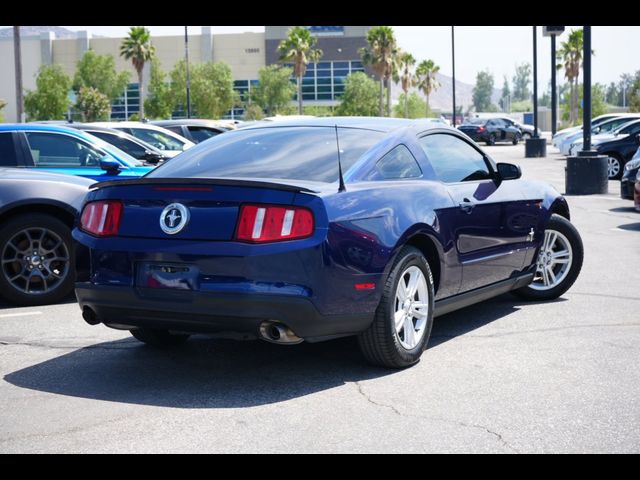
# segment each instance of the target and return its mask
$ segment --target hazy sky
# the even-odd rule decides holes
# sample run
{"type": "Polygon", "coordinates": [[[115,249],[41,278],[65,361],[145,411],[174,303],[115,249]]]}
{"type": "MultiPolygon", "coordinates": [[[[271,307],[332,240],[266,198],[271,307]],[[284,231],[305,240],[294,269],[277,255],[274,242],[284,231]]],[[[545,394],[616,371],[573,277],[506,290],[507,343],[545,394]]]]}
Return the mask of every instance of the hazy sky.
{"type": "MultiPolygon", "coordinates": [[[[522,26],[458,26],[456,30],[456,73],[459,80],[473,85],[477,71],[488,69],[494,74],[496,88],[502,88],[504,74],[511,80],[517,63],[532,62],[532,27],[522,26]]],[[[640,44],[640,26],[593,26],[592,31],[592,46],[595,52],[592,62],[593,81],[605,83],[618,80],[621,73],[631,73],[640,70],[640,56],[637,49],[640,44]]],[[[442,74],[451,75],[451,28],[446,26],[394,26],[400,47],[412,53],[418,60],[430,58],[440,65],[442,74]]],[[[543,38],[539,26],[538,31],[538,52],[539,86],[541,94],[549,81],[551,66],[549,38],[543,38]]],[[[128,26],[65,26],[71,30],[88,30],[95,34],[107,36],[125,36],[128,30],[128,26]]],[[[260,32],[265,28],[261,26],[213,26],[214,33],[260,32]]],[[[152,35],[180,35],[184,33],[184,26],[149,26],[152,35]]],[[[201,31],[201,26],[189,26],[189,32],[195,34],[201,31]]],[[[569,29],[578,27],[569,27],[560,40],[566,39],[569,29]]]]}

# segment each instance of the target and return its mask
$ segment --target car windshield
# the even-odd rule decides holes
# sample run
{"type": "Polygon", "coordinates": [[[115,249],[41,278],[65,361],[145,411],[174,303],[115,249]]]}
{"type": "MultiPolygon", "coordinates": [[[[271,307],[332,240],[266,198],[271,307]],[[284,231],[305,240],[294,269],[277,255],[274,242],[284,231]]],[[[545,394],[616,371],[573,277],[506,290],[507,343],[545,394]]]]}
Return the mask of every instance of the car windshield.
{"type": "Polygon", "coordinates": [[[185,148],[185,143],[161,131],[151,129],[139,128],[131,128],[132,135],[141,140],[148,143],[161,150],[181,151],[185,148]]]}
{"type": "MultiPolygon", "coordinates": [[[[147,175],[147,177],[190,178],[251,178],[300,180],[331,183],[338,180],[338,159],[335,128],[331,127],[269,127],[257,129],[237,130],[217,136],[188,150],[180,156],[179,161],[168,162],[147,175]]],[[[340,153],[343,173],[347,172],[363,154],[384,137],[383,132],[353,128],[339,128],[340,153]]]]}
{"type": "Polygon", "coordinates": [[[640,125],[640,121],[636,119],[628,122],[620,126],[620,127],[613,131],[613,134],[617,135],[622,134],[626,134],[630,133],[635,130],[638,125],[640,125]]]}

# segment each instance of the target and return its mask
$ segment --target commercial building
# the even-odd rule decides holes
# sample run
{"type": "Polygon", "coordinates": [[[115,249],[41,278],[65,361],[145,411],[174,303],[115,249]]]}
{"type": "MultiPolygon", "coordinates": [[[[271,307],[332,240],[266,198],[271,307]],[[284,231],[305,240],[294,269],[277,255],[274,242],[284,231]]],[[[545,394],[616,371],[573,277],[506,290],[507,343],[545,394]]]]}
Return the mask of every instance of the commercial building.
{"type": "MultiPolygon", "coordinates": [[[[215,34],[210,26],[204,26],[199,34],[189,35],[189,52],[190,62],[223,61],[229,65],[233,75],[235,88],[244,98],[257,82],[259,68],[279,61],[276,49],[281,40],[286,37],[289,26],[265,26],[265,33],[215,34]]],[[[350,73],[364,70],[358,50],[366,45],[367,26],[309,26],[309,30],[318,37],[318,47],[325,53],[319,63],[310,65],[303,81],[303,97],[307,105],[336,105],[343,91],[346,77],[350,73]]],[[[44,64],[60,64],[69,75],[74,75],[77,62],[89,48],[100,54],[109,54],[114,57],[117,71],[130,71],[132,81],[137,79],[131,63],[118,55],[122,38],[92,36],[91,32],[80,31],[75,38],[57,39],[51,31],[37,36],[26,36],[21,39],[23,71],[23,85],[26,90],[36,89],[35,80],[39,67],[44,64]]],[[[0,98],[8,102],[3,112],[7,122],[17,121],[15,101],[15,77],[13,55],[13,38],[0,38],[0,58],[3,68],[0,77],[0,98]]],[[[159,36],[151,38],[164,70],[169,71],[185,56],[184,36],[159,36]]],[[[139,110],[139,85],[131,82],[120,98],[112,104],[112,119],[126,119],[139,110]]],[[[242,109],[236,109],[228,116],[238,116],[242,114],[242,109]]],[[[149,78],[149,64],[144,76],[146,82],[149,78]]]]}

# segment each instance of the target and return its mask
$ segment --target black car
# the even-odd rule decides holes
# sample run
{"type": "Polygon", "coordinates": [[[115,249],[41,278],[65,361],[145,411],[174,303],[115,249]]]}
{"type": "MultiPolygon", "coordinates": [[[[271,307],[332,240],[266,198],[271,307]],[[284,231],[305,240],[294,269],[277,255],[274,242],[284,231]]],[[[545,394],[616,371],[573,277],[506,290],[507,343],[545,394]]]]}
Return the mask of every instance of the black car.
{"type": "Polygon", "coordinates": [[[35,305],[53,303],[65,297],[73,290],[76,270],[75,249],[71,234],[74,222],[88,189],[95,181],[80,177],[21,168],[0,168],[0,296],[13,303],[21,305],[35,305]]]}
{"type": "Polygon", "coordinates": [[[608,163],[609,179],[613,180],[622,178],[625,165],[629,162],[639,148],[640,142],[640,120],[635,120],[625,124],[610,135],[606,135],[599,138],[595,137],[592,146],[600,155],[608,156],[608,163]]]}
{"type": "Polygon", "coordinates": [[[621,199],[634,200],[634,187],[638,173],[640,172],[640,146],[631,161],[628,162],[625,166],[623,175],[621,181],[621,199]]]}
{"type": "Polygon", "coordinates": [[[476,142],[484,142],[488,145],[493,145],[498,142],[509,142],[517,146],[522,137],[522,132],[511,120],[509,125],[503,118],[475,118],[468,120],[457,128],[476,142]]]}
{"type": "MultiPolygon", "coordinates": [[[[509,126],[514,126],[521,131],[521,135],[523,139],[533,138],[536,130],[533,125],[525,124],[520,123],[510,118],[506,117],[494,117],[499,118],[505,122],[509,126]]],[[[539,127],[537,130],[538,136],[541,134],[539,127]]]]}
{"type": "Polygon", "coordinates": [[[138,160],[154,165],[169,159],[162,151],[151,145],[125,132],[119,130],[91,125],[78,123],[70,123],[65,126],[85,131],[85,132],[97,137],[123,151],[138,160]]]}
{"type": "Polygon", "coordinates": [[[231,124],[227,126],[215,121],[195,119],[183,119],[181,120],[166,120],[149,122],[149,123],[169,130],[195,143],[199,143],[213,137],[232,129],[231,124]]]}

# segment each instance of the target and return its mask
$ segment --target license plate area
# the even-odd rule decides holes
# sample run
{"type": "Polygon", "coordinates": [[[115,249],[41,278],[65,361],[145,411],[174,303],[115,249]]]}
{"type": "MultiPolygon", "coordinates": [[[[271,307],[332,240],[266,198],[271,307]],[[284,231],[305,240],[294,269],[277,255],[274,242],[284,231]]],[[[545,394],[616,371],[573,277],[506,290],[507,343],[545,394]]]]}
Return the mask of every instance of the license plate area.
{"type": "Polygon", "coordinates": [[[200,275],[199,268],[195,265],[163,263],[139,263],[137,269],[136,286],[143,288],[177,290],[187,290],[196,291],[200,289],[199,279],[200,275]]]}

